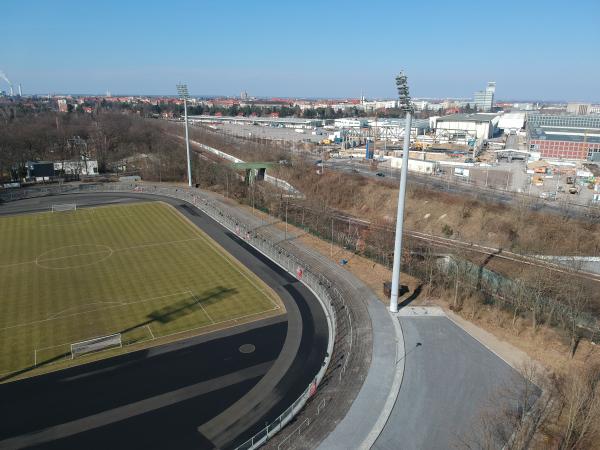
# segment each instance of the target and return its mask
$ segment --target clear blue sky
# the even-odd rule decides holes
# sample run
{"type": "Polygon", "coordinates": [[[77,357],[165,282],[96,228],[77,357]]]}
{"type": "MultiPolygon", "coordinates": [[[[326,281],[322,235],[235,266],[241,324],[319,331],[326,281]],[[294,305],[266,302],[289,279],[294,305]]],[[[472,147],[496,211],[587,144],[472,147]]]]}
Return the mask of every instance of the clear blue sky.
{"type": "Polygon", "coordinates": [[[394,97],[394,74],[403,67],[408,74],[413,97],[469,97],[491,80],[496,81],[498,99],[555,99],[600,101],[600,0],[438,1],[369,0],[357,1],[165,1],[3,0],[0,4],[0,67],[15,85],[22,82],[25,93],[99,93],[172,94],[178,81],[187,81],[191,94],[238,95],[241,90],[257,96],[358,97],[362,89],[367,97],[394,97]]]}

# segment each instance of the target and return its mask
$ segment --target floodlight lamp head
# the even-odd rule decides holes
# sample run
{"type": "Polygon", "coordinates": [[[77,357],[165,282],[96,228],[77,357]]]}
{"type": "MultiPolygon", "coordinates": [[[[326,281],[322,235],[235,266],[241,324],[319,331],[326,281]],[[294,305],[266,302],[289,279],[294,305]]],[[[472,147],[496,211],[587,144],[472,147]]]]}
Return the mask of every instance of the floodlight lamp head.
{"type": "Polygon", "coordinates": [[[404,111],[408,112],[412,112],[413,110],[407,79],[407,76],[401,71],[396,78],[396,85],[398,93],[399,101],[399,107],[404,111]]]}
{"type": "Polygon", "coordinates": [[[177,84],[177,91],[180,97],[180,98],[185,99],[189,98],[189,96],[187,84],[177,84]]]}

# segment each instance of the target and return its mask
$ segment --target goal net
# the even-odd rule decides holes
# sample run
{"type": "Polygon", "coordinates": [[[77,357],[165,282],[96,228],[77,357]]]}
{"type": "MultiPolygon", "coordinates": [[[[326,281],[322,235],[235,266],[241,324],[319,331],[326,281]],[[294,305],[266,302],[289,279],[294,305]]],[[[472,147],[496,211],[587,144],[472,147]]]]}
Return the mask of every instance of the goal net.
{"type": "Polygon", "coordinates": [[[78,342],[71,344],[71,359],[90,353],[117,347],[122,347],[122,342],[121,333],[117,333],[115,334],[98,337],[78,342]]]}
{"type": "Polygon", "coordinates": [[[72,203],[74,204],[53,204],[52,207],[52,212],[59,212],[72,211],[76,211],[76,204],[72,203]]]}

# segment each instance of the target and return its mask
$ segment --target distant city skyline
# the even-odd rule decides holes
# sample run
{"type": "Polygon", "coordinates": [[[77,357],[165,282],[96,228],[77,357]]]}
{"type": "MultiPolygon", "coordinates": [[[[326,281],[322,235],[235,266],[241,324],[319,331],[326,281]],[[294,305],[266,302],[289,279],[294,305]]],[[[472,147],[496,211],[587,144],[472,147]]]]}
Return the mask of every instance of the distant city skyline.
{"type": "MultiPolygon", "coordinates": [[[[283,2],[179,2],[173,7],[157,1],[104,2],[92,5],[68,0],[58,3],[30,0],[8,0],[2,4],[0,67],[15,86],[22,84],[24,93],[104,94],[108,88],[114,95],[175,95],[175,83],[185,81],[193,95],[236,96],[243,90],[256,97],[317,98],[358,98],[362,92],[367,98],[395,98],[394,76],[401,68],[407,72],[413,97],[472,99],[474,92],[484,89],[488,81],[497,81],[496,101],[571,101],[600,102],[600,61],[594,57],[600,44],[600,29],[595,22],[600,15],[600,3],[590,0],[583,0],[574,5],[556,1],[504,2],[499,6],[468,0],[451,3],[435,0],[427,3],[426,11],[421,5],[390,1],[362,2],[357,1],[305,2],[300,6],[283,2]]],[[[8,92],[8,84],[0,80],[0,89],[8,92]]]]}
{"type": "MultiPolygon", "coordinates": [[[[322,100],[357,100],[361,96],[335,97],[324,97],[272,95],[258,96],[248,94],[248,98],[243,101],[260,100],[281,99],[313,101],[322,100]]],[[[600,104],[600,101],[574,101],[570,99],[500,99],[494,99],[494,104],[509,103],[524,103],[557,104],[580,103],[600,104]]],[[[106,92],[102,93],[45,92],[47,93],[27,93],[23,95],[26,97],[45,97],[49,96],[54,97],[107,97],[106,92]]],[[[178,98],[178,94],[130,93],[111,93],[110,98],[121,97],[145,97],[168,98],[178,98]]],[[[473,96],[469,97],[422,97],[414,96],[412,100],[449,101],[465,101],[474,100],[473,96]]],[[[240,99],[239,94],[198,94],[190,93],[190,98],[235,98],[240,99]]],[[[393,100],[397,97],[369,97],[365,96],[365,100],[393,100]]],[[[0,91],[5,90],[0,88],[0,91]]]]}

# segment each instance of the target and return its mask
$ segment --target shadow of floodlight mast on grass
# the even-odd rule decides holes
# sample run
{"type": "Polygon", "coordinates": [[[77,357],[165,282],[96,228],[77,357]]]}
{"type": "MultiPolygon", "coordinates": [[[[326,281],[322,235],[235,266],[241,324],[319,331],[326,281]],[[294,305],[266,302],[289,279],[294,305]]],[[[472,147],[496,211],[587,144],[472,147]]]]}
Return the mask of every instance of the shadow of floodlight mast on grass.
{"type": "MultiPolygon", "coordinates": [[[[213,304],[237,293],[237,289],[218,286],[197,295],[191,294],[189,297],[151,312],[147,316],[147,320],[121,330],[110,334],[123,334],[128,333],[155,323],[166,324],[173,321],[195,312],[199,309],[203,309],[213,304]]],[[[0,377],[0,382],[4,382],[34,370],[67,359],[73,354],[69,351],[38,362],[35,364],[0,377]]]]}

